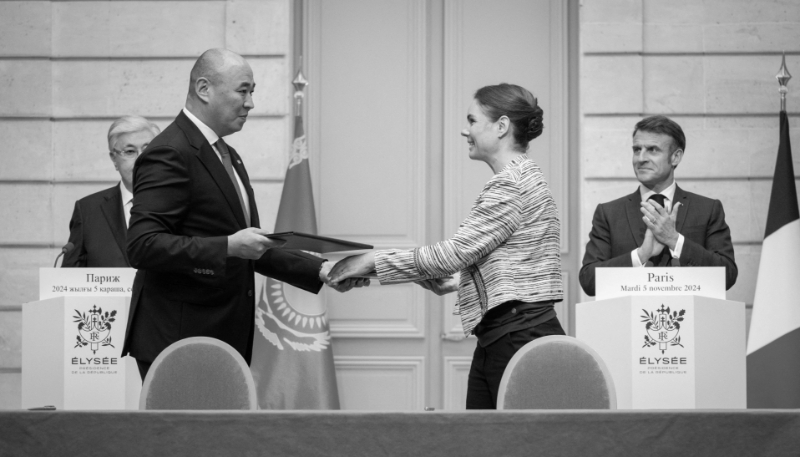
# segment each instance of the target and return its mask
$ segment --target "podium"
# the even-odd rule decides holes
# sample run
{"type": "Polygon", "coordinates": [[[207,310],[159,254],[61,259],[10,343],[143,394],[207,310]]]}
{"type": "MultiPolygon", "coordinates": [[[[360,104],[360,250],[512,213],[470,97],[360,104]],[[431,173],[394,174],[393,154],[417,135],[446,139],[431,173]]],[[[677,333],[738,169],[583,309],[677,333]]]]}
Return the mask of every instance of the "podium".
{"type": "Polygon", "coordinates": [[[619,409],[746,409],[746,328],[744,303],[724,300],[724,268],[678,268],[617,268],[597,269],[597,282],[604,281],[604,290],[617,292],[599,296],[597,301],[576,304],[576,336],[600,354],[614,379],[619,409]],[[721,279],[723,297],[719,297],[721,279]]]}
{"type": "Polygon", "coordinates": [[[22,408],[30,408],[51,405],[60,410],[109,410],[138,409],[141,381],[134,358],[120,356],[126,328],[131,288],[135,271],[131,269],[61,269],[41,268],[40,273],[40,300],[22,305],[22,408]]]}

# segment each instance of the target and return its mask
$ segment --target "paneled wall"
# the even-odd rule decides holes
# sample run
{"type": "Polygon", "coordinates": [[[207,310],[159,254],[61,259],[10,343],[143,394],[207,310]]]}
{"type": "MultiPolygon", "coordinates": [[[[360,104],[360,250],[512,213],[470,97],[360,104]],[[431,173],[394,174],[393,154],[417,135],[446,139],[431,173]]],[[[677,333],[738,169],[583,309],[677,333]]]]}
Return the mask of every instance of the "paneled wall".
{"type": "Polygon", "coordinates": [[[106,134],[111,121],[124,114],[142,114],[164,129],[184,105],[191,65],[203,50],[222,46],[244,55],[252,66],[257,86],[254,108],[244,129],[229,140],[241,153],[252,179],[263,227],[274,227],[291,133],[290,104],[293,65],[291,61],[291,4],[290,0],[223,1],[0,1],[0,215],[0,335],[0,408],[20,408],[20,381],[21,303],[37,300],[38,268],[50,265],[69,235],[68,225],[76,199],[114,185],[119,179],[108,157],[106,134]]]}
{"type": "MultiPolygon", "coordinates": [[[[779,137],[778,119],[779,99],[776,75],[781,63],[781,51],[785,51],[788,70],[800,75],[800,2],[771,0],[583,0],[580,14],[581,62],[581,240],[585,247],[595,206],[634,191],[637,185],[631,163],[632,127],[645,115],[666,114],[680,124],[688,137],[684,158],[676,172],[676,180],[684,189],[722,200],[731,229],[739,275],[736,285],[728,293],[728,298],[752,304],[779,137]]],[[[800,145],[800,81],[791,81],[787,104],[795,149],[800,145]]],[[[800,173],[800,154],[794,153],[795,169],[800,173]]]]}

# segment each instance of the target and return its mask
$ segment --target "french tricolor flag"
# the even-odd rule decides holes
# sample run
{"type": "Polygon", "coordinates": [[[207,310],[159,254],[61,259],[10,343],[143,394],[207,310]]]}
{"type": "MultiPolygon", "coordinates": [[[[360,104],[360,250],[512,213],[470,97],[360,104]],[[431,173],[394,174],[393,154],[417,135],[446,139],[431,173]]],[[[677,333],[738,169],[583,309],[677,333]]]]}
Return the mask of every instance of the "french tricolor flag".
{"type": "Polygon", "coordinates": [[[748,408],[800,408],[800,219],[790,143],[788,117],[783,109],[780,113],[780,141],[759,268],[747,349],[747,397],[748,408]]]}

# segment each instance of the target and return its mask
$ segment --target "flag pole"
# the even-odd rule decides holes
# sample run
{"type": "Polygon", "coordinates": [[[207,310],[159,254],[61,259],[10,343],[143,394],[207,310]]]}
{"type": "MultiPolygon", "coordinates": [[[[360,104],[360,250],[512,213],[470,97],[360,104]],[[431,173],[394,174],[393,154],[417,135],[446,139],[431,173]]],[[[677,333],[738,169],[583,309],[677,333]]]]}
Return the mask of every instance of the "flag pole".
{"type": "Polygon", "coordinates": [[[781,96],[781,111],[786,112],[786,96],[788,92],[787,83],[791,79],[791,75],[788,71],[786,67],[785,56],[785,51],[783,54],[781,67],[776,77],[778,81],[779,85],[779,92],[781,96]]]}
{"type": "MultiPolygon", "coordinates": [[[[330,329],[324,300],[320,296],[303,291],[268,277],[256,310],[256,328],[251,366],[259,397],[259,406],[263,409],[340,409],[330,329]]],[[[304,90],[308,84],[302,72],[302,56],[298,56],[298,70],[292,82],[295,89],[294,138],[290,150],[284,183],[275,223],[275,232],[297,232],[317,234],[317,227],[306,136],[303,127],[303,111],[304,90]]]]}
{"type": "Polygon", "coordinates": [[[777,76],[781,98],[779,141],[774,174],[767,213],[747,344],[747,408],[800,408],[800,302],[796,289],[796,282],[800,269],[800,216],[791,151],[788,116],[786,110],[787,84],[791,76],[786,68],[785,54],[777,76]]]}
{"type": "Polygon", "coordinates": [[[297,72],[295,77],[292,83],[295,88],[294,96],[295,100],[295,116],[300,116],[302,113],[302,104],[304,97],[304,93],[305,87],[309,84],[302,72],[302,56],[300,56],[300,65],[297,72]]]}

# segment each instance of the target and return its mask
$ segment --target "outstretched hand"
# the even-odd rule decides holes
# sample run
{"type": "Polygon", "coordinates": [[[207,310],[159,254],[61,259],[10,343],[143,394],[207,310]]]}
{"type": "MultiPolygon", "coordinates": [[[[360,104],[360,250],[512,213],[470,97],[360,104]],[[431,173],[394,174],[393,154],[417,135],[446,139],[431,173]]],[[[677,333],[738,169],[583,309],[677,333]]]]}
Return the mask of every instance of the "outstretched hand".
{"type": "Polygon", "coordinates": [[[328,276],[333,287],[350,278],[365,278],[370,275],[375,273],[375,267],[374,252],[365,253],[365,254],[350,256],[345,258],[338,262],[331,270],[328,276]]]}
{"type": "Polygon", "coordinates": [[[416,281],[414,282],[427,290],[429,290],[440,296],[457,291],[459,282],[458,278],[454,278],[453,276],[449,276],[445,277],[416,281]]]}
{"type": "Polygon", "coordinates": [[[355,278],[345,279],[334,284],[331,280],[330,273],[334,266],[334,262],[328,261],[323,263],[319,273],[319,279],[330,287],[339,292],[346,292],[355,287],[365,287],[370,285],[370,280],[367,278],[355,278]]]}
{"type": "Polygon", "coordinates": [[[276,240],[265,237],[271,233],[264,229],[254,227],[250,227],[239,231],[228,237],[227,257],[237,257],[245,259],[257,260],[269,249],[282,247],[286,242],[285,240],[276,240]]]}

